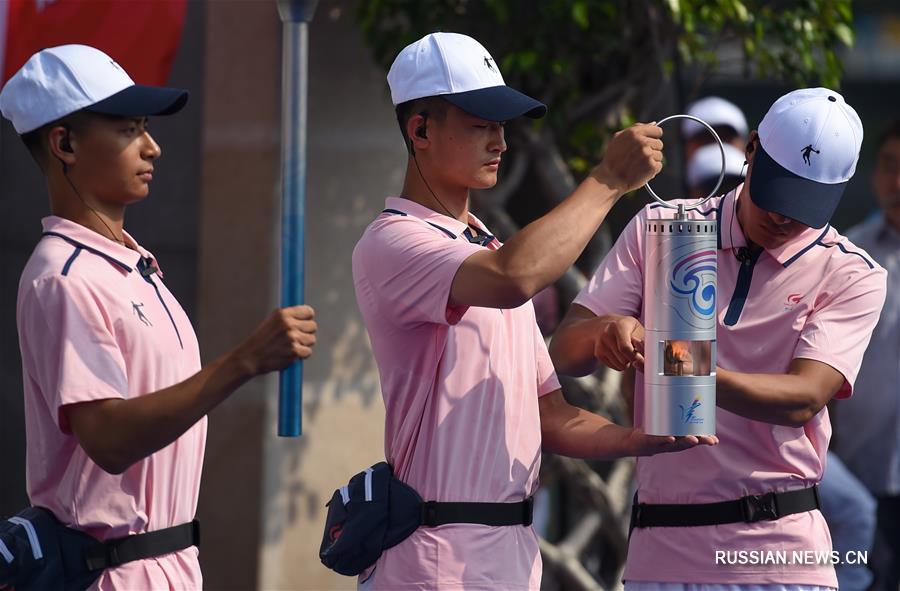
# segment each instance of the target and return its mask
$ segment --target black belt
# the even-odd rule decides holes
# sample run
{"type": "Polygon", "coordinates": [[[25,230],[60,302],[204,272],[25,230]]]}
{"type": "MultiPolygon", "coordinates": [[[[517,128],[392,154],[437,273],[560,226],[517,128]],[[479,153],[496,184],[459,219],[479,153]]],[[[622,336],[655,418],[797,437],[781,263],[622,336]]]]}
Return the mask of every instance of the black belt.
{"type": "Polygon", "coordinates": [[[772,521],[788,515],[821,509],[817,485],[804,489],[778,493],[771,492],[760,495],[749,495],[736,500],[722,502],[698,504],[647,504],[635,502],[632,509],[632,527],[679,527],[702,526],[746,522],[772,521]]]}
{"type": "Polygon", "coordinates": [[[495,526],[521,525],[526,526],[532,525],[533,509],[533,496],[523,501],[512,503],[471,502],[442,502],[430,501],[422,503],[422,526],[433,527],[453,523],[465,523],[495,526]]]}
{"type": "Polygon", "coordinates": [[[86,565],[90,571],[115,567],[128,562],[155,557],[174,552],[193,546],[199,546],[199,521],[195,520],[189,523],[141,534],[137,534],[103,542],[85,552],[86,565]]]}

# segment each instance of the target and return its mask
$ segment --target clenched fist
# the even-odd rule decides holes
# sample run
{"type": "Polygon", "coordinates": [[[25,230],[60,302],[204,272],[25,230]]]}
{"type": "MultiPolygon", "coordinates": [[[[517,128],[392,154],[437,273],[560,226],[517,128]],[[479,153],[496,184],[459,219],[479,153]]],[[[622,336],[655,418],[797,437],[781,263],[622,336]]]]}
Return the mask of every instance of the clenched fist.
{"type": "Polygon", "coordinates": [[[315,312],[311,306],[300,305],[276,310],[237,348],[236,354],[250,375],[257,375],[283,369],[298,359],[304,359],[309,357],[315,344],[317,325],[314,319],[315,312]]]}
{"type": "Polygon", "coordinates": [[[643,355],[644,347],[644,328],[637,319],[628,316],[608,315],[600,318],[601,327],[595,335],[594,350],[594,355],[600,362],[617,371],[622,371],[630,366],[643,371],[644,359],[643,355]]]}
{"type": "Polygon", "coordinates": [[[644,124],[638,123],[615,134],[609,144],[601,163],[593,172],[597,179],[608,186],[624,194],[642,186],[658,174],[662,167],[663,130],[655,124],[644,124]]]}

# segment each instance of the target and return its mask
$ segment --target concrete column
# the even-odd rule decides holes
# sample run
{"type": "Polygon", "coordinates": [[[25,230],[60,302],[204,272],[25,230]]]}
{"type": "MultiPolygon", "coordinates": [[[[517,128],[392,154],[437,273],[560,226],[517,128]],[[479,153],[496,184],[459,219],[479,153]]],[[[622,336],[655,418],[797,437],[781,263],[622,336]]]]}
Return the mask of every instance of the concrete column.
{"type": "Polygon", "coordinates": [[[299,441],[275,438],[275,395],[268,398],[263,527],[259,584],[260,589],[355,589],[357,580],[337,575],[323,567],[318,557],[327,502],[335,489],[365,467],[384,459],[383,438],[384,411],[376,367],[356,304],[351,275],[351,256],[355,243],[383,206],[385,197],[401,190],[406,157],[383,71],[375,64],[355,22],[356,2],[321,1],[310,30],[309,172],[307,224],[307,300],[316,307],[320,326],[319,345],[314,357],[305,367],[304,406],[304,434],[299,441]]]}
{"type": "MultiPolygon", "coordinates": [[[[207,2],[206,7],[201,200],[200,204],[197,327],[205,364],[242,341],[277,304],[277,239],[278,201],[280,28],[275,1],[267,2],[207,2]]],[[[266,510],[262,494],[266,399],[275,392],[267,379],[252,380],[210,414],[210,427],[198,515],[202,525],[204,538],[200,555],[206,589],[255,589],[262,514],[266,510]]]]}
{"type": "MultiPolygon", "coordinates": [[[[351,276],[351,251],[362,231],[382,207],[384,197],[402,186],[404,154],[382,70],[375,66],[355,24],[353,2],[322,1],[310,30],[309,167],[307,217],[307,301],[317,309],[320,332],[316,355],[305,365],[304,434],[300,439],[283,439],[276,437],[277,383],[275,376],[252,381],[212,414],[200,509],[205,541],[201,556],[207,589],[355,589],[355,580],[330,573],[317,559],[326,504],[332,492],[354,473],[383,458],[383,406],[374,362],[355,302],[351,276]]],[[[280,23],[274,2],[208,2],[207,7],[202,199],[198,318],[202,349],[209,360],[243,338],[277,304],[279,219],[280,23]]]]}

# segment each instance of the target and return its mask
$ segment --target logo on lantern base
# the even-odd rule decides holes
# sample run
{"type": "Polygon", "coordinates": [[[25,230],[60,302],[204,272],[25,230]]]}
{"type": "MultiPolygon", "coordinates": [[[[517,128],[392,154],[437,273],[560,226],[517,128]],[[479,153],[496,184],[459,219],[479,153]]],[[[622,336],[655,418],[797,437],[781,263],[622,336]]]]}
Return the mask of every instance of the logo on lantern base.
{"type": "Polygon", "coordinates": [[[695,415],[695,411],[701,406],[700,398],[696,396],[691,404],[686,409],[684,405],[678,405],[681,410],[682,420],[684,424],[703,424],[703,418],[695,415]]]}

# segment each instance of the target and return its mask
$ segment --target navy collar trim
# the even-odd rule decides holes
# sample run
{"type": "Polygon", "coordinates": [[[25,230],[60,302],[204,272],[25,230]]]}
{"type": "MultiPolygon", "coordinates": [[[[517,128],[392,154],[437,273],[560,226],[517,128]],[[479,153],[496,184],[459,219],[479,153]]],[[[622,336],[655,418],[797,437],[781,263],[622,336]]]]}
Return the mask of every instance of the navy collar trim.
{"type": "MultiPolygon", "coordinates": [[[[491,243],[496,237],[471,226],[469,226],[462,232],[462,236],[466,238],[469,242],[485,246],[491,243]]],[[[431,226],[443,232],[451,239],[456,239],[458,236],[448,229],[432,222],[426,220],[422,220],[431,226]]],[[[382,212],[396,215],[407,216],[407,213],[393,208],[384,208],[382,212]]]]}
{"type": "Polygon", "coordinates": [[[61,233],[48,231],[42,233],[42,236],[54,236],[62,239],[72,245],[90,252],[107,260],[107,261],[116,265],[126,272],[129,273],[134,270],[132,266],[113,257],[99,250],[84,244],[61,233]]]}
{"type": "Polygon", "coordinates": [[[817,240],[816,245],[821,246],[825,248],[830,248],[836,245],[843,253],[857,256],[863,260],[867,265],[870,269],[874,269],[874,264],[862,254],[858,252],[848,250],[844,245],[840,243],[832,244],[825,244],[817,240]]]}
{"type": "Polygon", "coordinates": [[[723,206],[727,197],[727,195],[721,199],[716,207],[716,214],[715,218],[717,222],[717,247],[720,251],[722,248],[722,223],[723,225],[722,214],[723,206]]]}
{"type": "Polygon", "coordinates": [[[437,224],[435,224],[429,221],[425,220],[428,224],[439,230],[443,232],[452,239],[456,239],[458,237],[452,231],[437,224]]]}
{"type": "Polygon", "coordinates": [[[817,238],[783,263],[783,267],[786,268],[797,260],[803,255],[817,245],[825,246],[821,242],[830,229],[830,225],[827,223],[823,230],[817,238]]]}

